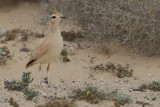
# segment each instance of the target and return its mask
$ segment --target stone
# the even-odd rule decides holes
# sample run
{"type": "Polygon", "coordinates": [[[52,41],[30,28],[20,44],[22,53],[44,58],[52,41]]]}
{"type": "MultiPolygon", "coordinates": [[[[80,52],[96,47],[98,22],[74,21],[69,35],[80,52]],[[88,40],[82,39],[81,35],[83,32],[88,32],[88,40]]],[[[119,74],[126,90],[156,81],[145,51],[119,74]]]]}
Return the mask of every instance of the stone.
{"type": "Polygon", "coordinates": [[[47,96],[47,93],[41,93],[42,96],[45,97],[47,96]]]}
{"type": "Polygon", "coordinates": [[[153,75],[149,73],[149,74],[146,75],[149,77],[151,77],[153,75]]]}

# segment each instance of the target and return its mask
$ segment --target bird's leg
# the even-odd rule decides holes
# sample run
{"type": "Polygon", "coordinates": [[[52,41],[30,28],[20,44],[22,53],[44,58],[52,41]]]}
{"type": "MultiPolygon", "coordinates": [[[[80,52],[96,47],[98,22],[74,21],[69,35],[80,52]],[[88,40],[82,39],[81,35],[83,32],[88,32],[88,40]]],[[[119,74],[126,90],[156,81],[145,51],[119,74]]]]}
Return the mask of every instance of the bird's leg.
{"type": "Polygon", "coordinates": [[[41,75],[41,71],[40,73],[41,69],[41,64],[40,62],[39,69],[39,84],[40,86],[41,75]]]}
{"type": "Polygon", "coordinates": [[[40,62],[39,71],[41,71],[41,64],[40,62]]]}
{"type": "Polygon", "coordinates": [[[47,67],[47,78],[48,80],[48,75],[50,64],[50,62],[47,67]]]}

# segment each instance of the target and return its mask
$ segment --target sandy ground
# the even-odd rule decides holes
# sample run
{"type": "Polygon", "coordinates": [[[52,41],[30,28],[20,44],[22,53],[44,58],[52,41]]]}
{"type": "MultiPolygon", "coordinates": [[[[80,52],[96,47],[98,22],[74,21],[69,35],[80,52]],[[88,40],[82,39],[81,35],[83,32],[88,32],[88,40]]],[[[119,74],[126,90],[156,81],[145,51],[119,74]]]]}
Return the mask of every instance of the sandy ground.
{"type": "MultiPolygon", "coordinates": [[[[37,104],[32,101],[26,101],[22,93],[18,92],[7,91],[4,87],[3,81],[6,79],[20,79],[24,71],[25,72],[32,72],[32,76],[34,80],[30,87],[37,90],[41,93],[47,93],[47,95],[56,95],[53,93],[57,93],[57,96],[61,97],[66,96],[70,93],[72,89],[77,88],[83,88],[88,84],[99,87],[99,88],[109,92],[113,90],[118,89],[119,92],[127,94],[133,99],[133,103],[124,106],[129,107],[140,107],[143,105],[138,105],[134,102],[139,101],[149,102],[152,107],[158,107],[160,104],[160,94],[157,92],[148,91],[144,92],[140,92],[130,91],[131,88],[135,88],[142,83],[150,82],[154,81],[158,81],[160,76],[160,66],[159,62],[160,57],[156,56],[148,57],[137,55],[131,52],[124,47],[116,46],[111,46],[111,53],[109,54],[100,53],[100,51],[95,47],[86,48],[82,49],[77,48],[77,44],[73,42],[64,42],[70,45],[74,49],[75,55],[70,55],[69,57],[72,62],[64,63],[61,57],[55,62],[51,64],[50,69],[49,75],[50,89],[44,84],[39,84],[39,80],[42,80],[42,77],[46,76],[46,65],[42,66],[42,70],[39,75],[38,66],[39,65],[35,65],[35,66],[25,70],[25,66],[29,58],[30,52],[29,53],[18,51],[23,47],[24,43],[14,40],[16,41],[11,41],[6,44],[0,44],[0,47],[4,45],[8,47],[11,52],[12,60],[8,60],[7,65],[0,65],[0,107],[9,107],[8,103],[4,100],[11,97],[15,98],[15,99],[21,107],[33,107],[37,104]],[[128,78],[120,79],[116,77],[110,73],[94,73],[89,69],[89,65],[91,57],[96,57],[95,62],[91,66],[98,64],[109,62],[112,62],[116,64],[123,64],[121,65],[130,64],[134,71],[133,78],[128,78]],[[150,96],[153,95],[157,97],[156,101],[151,101],[144,98],[146,96],[150,96]],[[91,73],[94,77],[94,79],[90,77],[91,73]],[[124,83],[125,80],[129,81],[128,83],[124,83]],[[61,82],[62,78],[64,81],[64,83],[61,82]]],[[[18,28],[29,29],[33,31],[37,31],[41,32],[43,28],[38,25],[37,21],[38,13],[40,10],[39,5],[33,4],[24,3],[19,5],[15,8],[2,8],[0,11],[0,32],[4,32],[9,29],[18,28]]],[[[84,101],[77,101],[78,107],[114,107],[114,103],[111,101],[104,101],[97,104],[90,104],[84,101]]],[[[29,49],[33,50],[40,40],[36,38],[31,38],[25,43],[29,49]]],[[[38,104],[44,104],[47,100],[40,94],[38,97],[38,104]]],[[[82,42],[81,44],[86,45],[82,42]]]]}

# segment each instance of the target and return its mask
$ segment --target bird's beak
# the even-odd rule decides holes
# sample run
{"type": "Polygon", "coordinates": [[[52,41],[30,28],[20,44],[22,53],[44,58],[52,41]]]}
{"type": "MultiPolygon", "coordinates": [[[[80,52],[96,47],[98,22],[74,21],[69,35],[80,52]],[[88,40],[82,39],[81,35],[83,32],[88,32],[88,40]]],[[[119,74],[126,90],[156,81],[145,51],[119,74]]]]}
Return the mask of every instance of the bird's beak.
{"type": "Polygon", "coordinates": [[[61,18],[67,18],[63,16],[62,16],[61,18]]]}

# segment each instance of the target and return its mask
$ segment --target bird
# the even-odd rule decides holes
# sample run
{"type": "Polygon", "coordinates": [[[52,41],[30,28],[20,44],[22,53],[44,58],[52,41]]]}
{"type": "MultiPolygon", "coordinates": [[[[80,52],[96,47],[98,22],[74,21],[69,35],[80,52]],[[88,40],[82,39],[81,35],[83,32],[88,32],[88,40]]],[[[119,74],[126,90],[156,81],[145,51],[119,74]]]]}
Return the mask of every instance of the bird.
{"type": "Polygon", "coordinates": [[[41,64],[48,64],[47,69],[47,77],[48,79],[48,74],[50,66],[50,62],[51,63],[58,57],[59,57],[63,49],[63,39],[61,35],[60,28],[60,22],[61,22],[63,18],[66,18],[60,13],[55,13],[51,15],[50,20],[52,25],[50,31],[47,36],[44,37],[41,44],[35,48],[31,54],[31,56],[28,62],[25,67],[26,69],[36,64],[40,64],[39,67],[39,72],[41,69],[41,64]]]}

